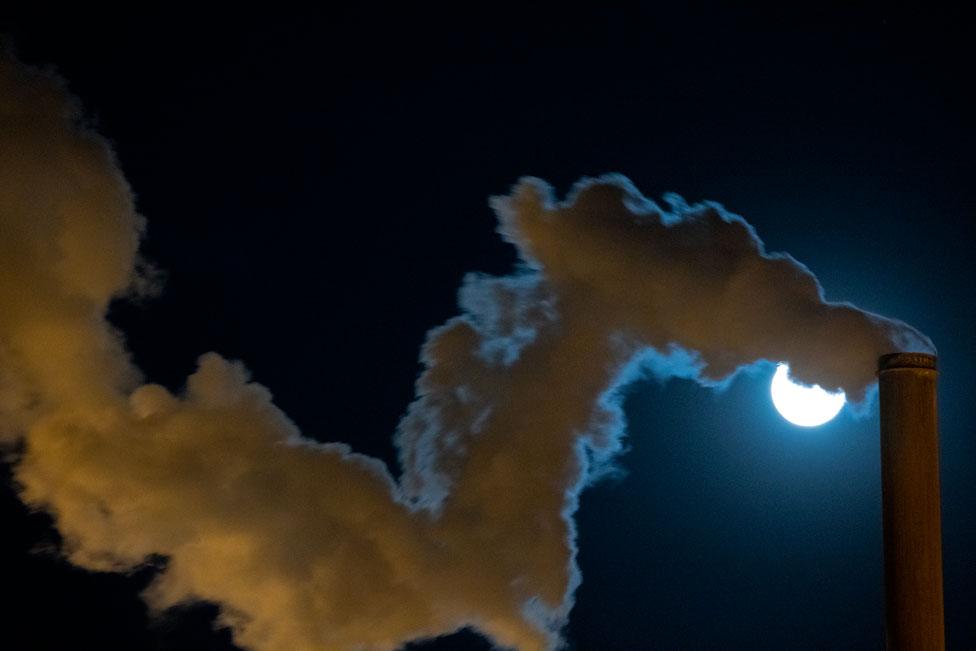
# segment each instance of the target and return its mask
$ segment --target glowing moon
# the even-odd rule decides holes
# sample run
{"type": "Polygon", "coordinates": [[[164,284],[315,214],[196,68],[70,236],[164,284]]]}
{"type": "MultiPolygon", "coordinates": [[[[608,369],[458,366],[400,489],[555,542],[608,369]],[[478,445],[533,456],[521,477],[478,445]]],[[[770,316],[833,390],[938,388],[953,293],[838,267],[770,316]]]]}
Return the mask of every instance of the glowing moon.
{"type": "Polygon", "coordinates": [[[829,393],[818,385],[810,387],[794,382],[789,376],[789,365],[780,362],[773,378],[770,391],[773,403],[781,415],[788,421],[798,426],[811,427],[822,425],[835,417],[846,402],[845,392],[829,393]]]}

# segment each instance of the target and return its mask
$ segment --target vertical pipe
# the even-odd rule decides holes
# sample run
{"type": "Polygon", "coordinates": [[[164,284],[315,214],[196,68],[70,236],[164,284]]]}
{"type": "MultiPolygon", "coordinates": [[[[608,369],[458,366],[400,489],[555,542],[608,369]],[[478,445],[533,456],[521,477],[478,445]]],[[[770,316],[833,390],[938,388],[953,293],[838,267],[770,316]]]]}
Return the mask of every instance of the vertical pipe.
{"type": "Polygon", "coordinates": [[[887,649],[895,651],[924,651],[945,649],[944,630],[936,380],[936,357],[917,353],[895,353],[879,358],[879,382],[883,507],[886,623],[887,649]]]}

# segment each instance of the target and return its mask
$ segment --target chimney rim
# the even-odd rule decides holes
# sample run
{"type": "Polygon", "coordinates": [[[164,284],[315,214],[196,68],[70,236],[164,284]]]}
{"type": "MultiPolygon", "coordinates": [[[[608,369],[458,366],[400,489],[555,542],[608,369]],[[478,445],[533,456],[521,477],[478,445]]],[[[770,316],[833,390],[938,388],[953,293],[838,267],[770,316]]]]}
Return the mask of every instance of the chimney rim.
{"type": "Polygon", "coordinates": [[[882,355],[878,361],[878,368],[879,372],[898,369],[920,369],[937,370],[937,356],[928,353],[916,352],[899,352],[882,355]]]}

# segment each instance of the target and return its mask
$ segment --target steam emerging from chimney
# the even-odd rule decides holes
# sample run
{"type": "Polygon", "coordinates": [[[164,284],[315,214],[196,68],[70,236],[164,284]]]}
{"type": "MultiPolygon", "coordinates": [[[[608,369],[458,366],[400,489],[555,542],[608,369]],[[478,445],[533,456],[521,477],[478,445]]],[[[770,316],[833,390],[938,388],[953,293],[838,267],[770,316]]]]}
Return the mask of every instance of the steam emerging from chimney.
{"type": "Polygon", "coordinates": [[[526,265],[508,277],[468,276],[459,292],[461,315],[429,332],[422,354],[426,369],[417,381],[417,396],[395,434],[404,475],[396,482],[382,463],[339,445],[306,440],[240,363],[205,353],[180,396],[142,380],[104,316],[109,300],[139,287],[137,251],[144,224],[107,143],[82,125],[77,107],[57,79],[3,59],[0,75],[0,437],[24,446],[15,470],[24,501],[53,513],[71,561],[88,569],[125,570],[161,554],[169,563],[144,596],[154,609],[200,598],[218,602],[239,646],[260,650],[394,649],[410,640],[474,626],[503,646],[535,651],[556,647],[579,581],[573,519],[579,491],[619,450],[624,421],[614,390],[644,370],[714,385],[761,360],[788,361],[795,377],[863,400],[880,353],[932,349],[928,339],[909,326],[846,305],[827,303],[813,274],[787,255],[767,254],[752,227],[716,204],[687,205],[676,195],[659,207],[619,175],[581,181],[563,202],[539,179],[522,179],[508,196],[492,199],[503,236],[517,248],[526,265]]]}

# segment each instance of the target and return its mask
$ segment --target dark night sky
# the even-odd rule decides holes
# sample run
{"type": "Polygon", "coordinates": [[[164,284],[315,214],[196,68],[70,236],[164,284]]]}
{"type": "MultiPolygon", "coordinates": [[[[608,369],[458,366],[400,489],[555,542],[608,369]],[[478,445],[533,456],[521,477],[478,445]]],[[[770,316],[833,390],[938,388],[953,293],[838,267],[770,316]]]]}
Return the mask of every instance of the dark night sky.
{"type": "MultiPolygon", "coordinates": [[[[699,5],[692,9],[504,10],[429,12],[371,6],[356,13],[168,14],[105,17],[4,13],[0,28],[26,62],[56,66],[113,144],[150,226],[144,250],[168,275],[161,297],[115,307],[110,318],[125,332],[135,360],[151,379],[176,389],[208,349],[243,360],[308,437],[342,441],[393,464],[392,431],[412,396],[425,331],[457,313],[455,292],[466,271],[509,272],[515,251],[498,237],[487,201],[527,173],[547,179],[562,193],[581,176],[617,170],[651,198],[675,190],[690,200],[713,199],[749,219],[772,251],[788,251],[818,274],[828,297],[905,320],[930,335],[939,348],[946,613],[949,647],[976,648],[976,523],[976,441],[969,421],[968,364],[976,355],[972,260],[976,213],[972,79],[973,27],[959,16],[926,8],[730,9],[699,5]]],[[[783,422],[768,400],[768,375],[752,373],[719,394],[685,381],[636,383],[627,391],[628,438],[622,474],[584,492],[579,520],[583,578],[567,633],[571,649],[700,648],[783,649],[863,649],[883,646],[880,486],[876,414],[858,421],[846,413],[825,427],[805,431],[783,422]]],[[[50,551],[59,541],[46,516],[25,512],[6,473],[0,504],[0,583],[13,599],[2,616],[5,635],[33,640],[20,648],[233,649],[227,631],[211,631],[212,606],[190,607],[150,622],[138,595],[153,569],[131,576],[95,575],[71,568],[50,551]]],[[[487,644],[464,633],[423,649],[481,649],[487,644]]]]}

